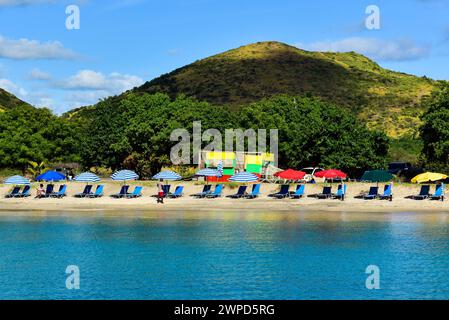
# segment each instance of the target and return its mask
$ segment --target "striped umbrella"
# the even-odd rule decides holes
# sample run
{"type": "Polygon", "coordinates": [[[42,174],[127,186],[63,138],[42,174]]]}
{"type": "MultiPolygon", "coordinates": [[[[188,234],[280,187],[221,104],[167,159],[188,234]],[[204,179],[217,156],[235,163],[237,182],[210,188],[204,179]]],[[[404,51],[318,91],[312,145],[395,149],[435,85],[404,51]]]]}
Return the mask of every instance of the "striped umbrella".
{"type": "Polygon", "coordinates": [[[74,178],[75,181],[80,182],[87,182],[85,183],[94,182],[99,182],[100,180],[100,178],[96,175],[90,172],[84,172],[74,178]]]}
{"type": "Polygon", "coordinates": [[[239,182],[243,183],[250,182],[254,182],[259,180],[258,176],[248,172],[242,172],[234,175],[230,178],[227,180],[234,182],[239,182]]]}
{"type": "Polygon", "coordinates": [[[30,181],[24,177],[18,175],[7,178],[4,182],[4,184],[13,185],[30,185],[30,181]]]}
{"type": "Polygon", "coordinates": [[[165,180],[169,180],[173,181],[182,179],[182,178],[178,173],[171,171],[163,171],[153,176],[153,178],[151,179],[158,180],[162,179],[165,180]]]}
{"type": "Polygon", "coordinates": [[[194,174],[197,176],[212,177],[221,177],[222,175],[220,171],[218,170],[207,168],[205,169],[200,170],[194,174]]]}
{"type": "Polygon", "coordinates": [[[222,176],[223,172],[223,161],[219,160],[221,161],[218,162],[217,169],[220,173],[220,176],[222,176]]]}
{"type": "Polygon", "coordinates": [[[134,171],[128,170],[120,170],[122,171],[115,172],[111,177],[112,180],[120,181],[135,180],[139,178],[139,177],[134,171]]]}

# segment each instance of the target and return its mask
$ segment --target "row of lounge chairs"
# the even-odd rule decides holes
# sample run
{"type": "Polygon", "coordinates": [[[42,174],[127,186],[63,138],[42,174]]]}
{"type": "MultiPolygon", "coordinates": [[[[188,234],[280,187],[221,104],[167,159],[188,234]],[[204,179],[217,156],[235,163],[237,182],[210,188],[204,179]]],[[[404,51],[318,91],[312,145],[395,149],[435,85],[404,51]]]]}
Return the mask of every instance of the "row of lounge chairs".
{"type": "Polygon", "coordinates": [[[22,191],[21,192],[21,187],[14,187],[12,191],[8,194],[5,195],[6,198],[23,198],[30,197],[31,195],[31,188],[28,184],[27,187],[26,185],[22,191]]]}

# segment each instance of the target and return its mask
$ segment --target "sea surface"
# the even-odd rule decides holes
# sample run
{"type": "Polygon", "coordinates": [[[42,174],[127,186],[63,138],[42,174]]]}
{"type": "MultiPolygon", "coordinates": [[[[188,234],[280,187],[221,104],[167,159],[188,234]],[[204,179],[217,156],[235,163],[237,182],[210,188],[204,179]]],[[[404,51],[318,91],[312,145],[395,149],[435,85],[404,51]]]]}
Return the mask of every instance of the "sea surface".
{"type": "Polygon", "coordinates": [[[294,212],[243,212],[159,213],[139,211],[111,212],[98,211],[77,213],[60,211],[48,213],[0,212],[0,299],[278,299],[449,299],[449,213],[396,213],[294,212]],[[369,276],[366,272],[368,266],[377,266],[380,289],[368,289],[366,283],[369,276]],[[76,284],[79,278],[79,289],[72,289],[76,284]]]}

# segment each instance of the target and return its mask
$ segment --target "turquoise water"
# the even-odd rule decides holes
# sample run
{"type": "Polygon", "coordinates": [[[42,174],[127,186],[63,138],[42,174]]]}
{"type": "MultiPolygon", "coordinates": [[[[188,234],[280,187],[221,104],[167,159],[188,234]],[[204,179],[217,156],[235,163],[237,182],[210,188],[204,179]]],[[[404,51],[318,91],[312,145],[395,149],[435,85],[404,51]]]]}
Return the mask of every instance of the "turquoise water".
{"type": "Polygon", "coordinates": [[[59,216],[35,217],[0,216],[0,299],[7,299],[85,299],[344,299],[449,299],[449,219],[447,213],[427,215],[411,213],[377,214],[367,213],[353,216],[345,213],[324,214],[292,213],[252,213],[150,214],[142,212],[126,212],[127,217],[109,217],[99,212],[76,217],[60,212],[59,216]],[[66,277],[65,270],[68,265],[78,265],[80,272],[80,290],[68,290],[65,285],[66,277]],[[368,290],[365,286],[367,265],[377,265],[380,269],[380,290],[368,290]]]}

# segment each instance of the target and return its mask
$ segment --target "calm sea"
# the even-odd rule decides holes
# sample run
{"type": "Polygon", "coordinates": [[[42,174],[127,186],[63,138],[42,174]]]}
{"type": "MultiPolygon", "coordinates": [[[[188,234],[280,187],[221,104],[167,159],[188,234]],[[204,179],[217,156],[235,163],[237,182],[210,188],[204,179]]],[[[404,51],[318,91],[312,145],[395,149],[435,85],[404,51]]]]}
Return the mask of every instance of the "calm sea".
{"type": "Polygon", "coordinates": [[[449,299],[449,214],[392,213],[388,214],[364,213],[333,213],[237,212],[174,213],[170,214],[131,211],[115,213],[94,212],[77,215],[61,212],[45,216],[25,216],[22,211],[0,216],[0,299],[273,299],[449,299]],[[370,264],[379,267],[380,290],[366,289],[366,269],[370,264]],[[79,268],[79,290],[69,290],[66,286],[66,269],[70,264],[79,268]]]}

